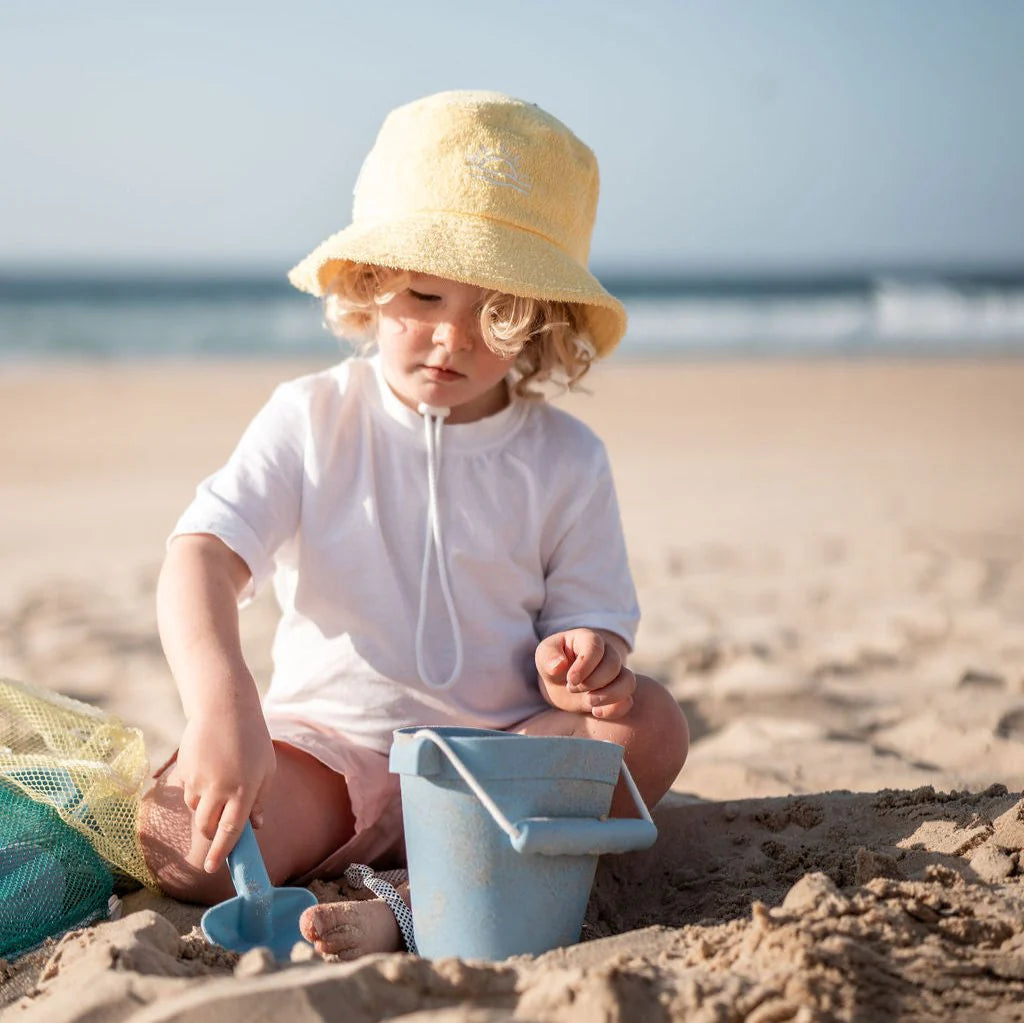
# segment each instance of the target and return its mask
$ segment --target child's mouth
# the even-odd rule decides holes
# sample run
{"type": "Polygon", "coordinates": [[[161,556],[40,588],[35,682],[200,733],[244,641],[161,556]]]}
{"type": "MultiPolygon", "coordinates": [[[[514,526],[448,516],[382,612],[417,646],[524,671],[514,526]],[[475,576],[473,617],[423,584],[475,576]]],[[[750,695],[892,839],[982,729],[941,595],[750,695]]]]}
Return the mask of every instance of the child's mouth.
{"type": "Polygon", "coordinates": [[[429,379],[436,382],[453,382],[463,378],[464,374],[458,372],[454,370],[425,365],[422,368],[429,379]]]}

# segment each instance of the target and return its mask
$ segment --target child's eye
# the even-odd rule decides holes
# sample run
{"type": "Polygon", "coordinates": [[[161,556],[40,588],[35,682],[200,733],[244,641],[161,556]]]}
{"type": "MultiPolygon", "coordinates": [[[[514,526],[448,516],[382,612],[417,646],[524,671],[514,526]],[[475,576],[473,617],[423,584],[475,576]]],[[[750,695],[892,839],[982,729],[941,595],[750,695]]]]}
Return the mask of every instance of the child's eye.
{"type": "Polygon", "coordinates": [[[440,296],[436,295],[419,292],[411,288],[407,290],[411,296],[418,300],[426,302],[435,302],[440,300],[440,296]]]}

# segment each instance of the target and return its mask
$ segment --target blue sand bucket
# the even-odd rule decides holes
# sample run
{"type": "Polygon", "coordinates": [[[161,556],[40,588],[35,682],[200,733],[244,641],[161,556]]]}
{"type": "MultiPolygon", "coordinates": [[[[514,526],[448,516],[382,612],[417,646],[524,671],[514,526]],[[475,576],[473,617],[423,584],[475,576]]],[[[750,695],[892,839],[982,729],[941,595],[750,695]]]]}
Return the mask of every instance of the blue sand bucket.
{"type": "Polygon", "coordinates": [[[656,840],[656,828],[623,761],[623,749],[615,743],[573,738],[524,736],[497,731],[456,727],[398,729],[390,757],[390,770],[401,775],[401,790],[415,934],[419,955],[430,957],[452,956],[496,960],[519,954],[537,954],[578,941],[599,854],[648,848],[656,840]],[[643,818],[607,819],[614,787],[621,772],[643,818]]]}
{"type": "Polygon", "coordinates": [[[294,887],[272,887],[251,824],[247,821],[239,840],[228,856],[228,864],[237,895],[208,909],[201,918],[201,929],[208,940],[229,950],[243,952],[259,946],[267,947],[278,961],[288,960],[294,944],[305,941],[299,930],[299,919],[305,909],[317,903],[317,897],[307,889],[294,887]]]}

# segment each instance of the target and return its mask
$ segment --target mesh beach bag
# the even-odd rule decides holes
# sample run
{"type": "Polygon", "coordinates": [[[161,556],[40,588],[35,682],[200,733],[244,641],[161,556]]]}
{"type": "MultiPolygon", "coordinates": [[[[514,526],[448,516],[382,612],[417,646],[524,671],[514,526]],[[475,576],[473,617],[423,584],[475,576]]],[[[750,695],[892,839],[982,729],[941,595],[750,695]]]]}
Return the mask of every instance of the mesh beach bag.
{"type": "Polygon", "coordinates": [[[104,916],[114,887],[132,880],[158,890],[143,858],[137,827],[141,795],[149,769],[141,733],[93,706],[7,680],[0,680],[0,956],[10,958],[33,947],[45,938],[104,916]]]}

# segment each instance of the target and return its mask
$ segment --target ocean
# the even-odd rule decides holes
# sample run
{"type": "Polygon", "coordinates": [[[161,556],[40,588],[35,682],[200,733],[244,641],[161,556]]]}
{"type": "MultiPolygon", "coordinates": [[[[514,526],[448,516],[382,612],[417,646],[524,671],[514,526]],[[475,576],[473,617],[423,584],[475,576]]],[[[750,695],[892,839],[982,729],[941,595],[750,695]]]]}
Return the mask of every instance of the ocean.
{"type": "MultiPolygon", "coordinates": [[[[626,304],[631,324],[616,359],[778,356],[967,355],[1024,354],[1024,270],[1015,271],[939,270],[910,269],[847,273],[642,276],[598,273],[606,287],[626,304]]],[[[331,357],[340,347],[323,327],[317,301],[292,289],[283,278],[253,275],[210,274],[205,276],[133,273],[41,277],[0,273],[0,364],[27,363],[57,359],[98,360],[295,355],[331,357]]]]}

